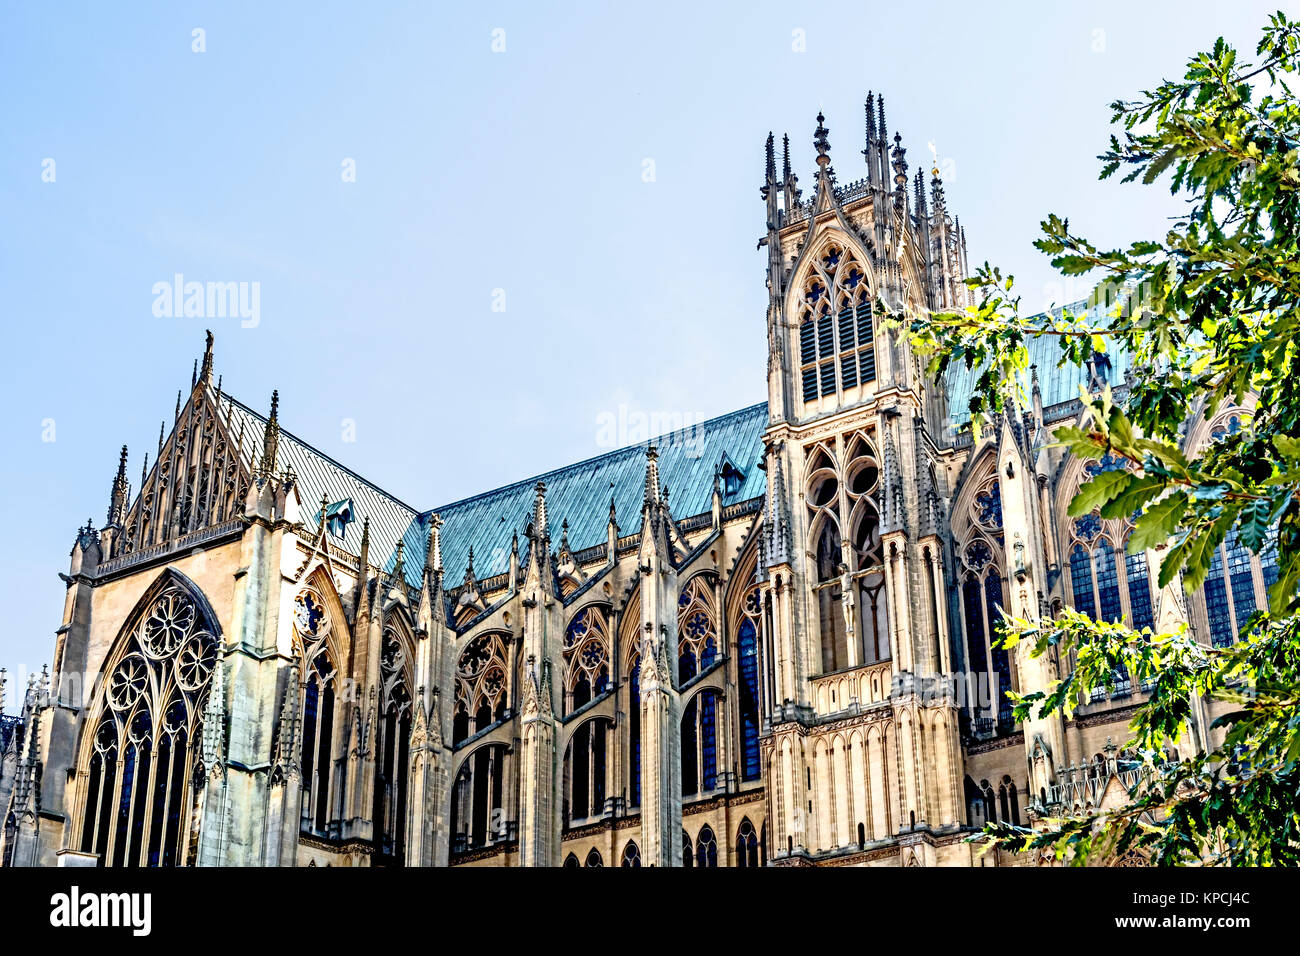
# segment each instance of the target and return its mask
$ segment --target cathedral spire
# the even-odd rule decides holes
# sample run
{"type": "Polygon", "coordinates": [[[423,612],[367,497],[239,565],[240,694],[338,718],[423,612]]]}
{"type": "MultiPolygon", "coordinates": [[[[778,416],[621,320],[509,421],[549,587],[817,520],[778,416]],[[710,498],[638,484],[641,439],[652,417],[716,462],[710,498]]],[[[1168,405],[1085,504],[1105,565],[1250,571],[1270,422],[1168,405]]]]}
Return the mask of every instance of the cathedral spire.
{"type": "Polygon", "coordinates": [[[895,210],[900,214],[905,211],[907,202],[907,186],[908,180],[906,158],[906,149],[901,146],[901,134],[895,132],[894,139],[894,144],[891,156],[894,175],[894,197],[893,202],[895,210]]]}
{"type": "Polygon", "coordinates": [[[657,506],[660,501],[660,489],[657,448],[652,444],[647,447],[646,456],[647,462],[646,466],[644,504],[648,508],[657,506]]]}
{"type": "Polygon", "coordinates": [[[443,520],[439,514],[433,513],[430,518],[429,542],[426,557],[426,568],[437,575],[441,575],[443,568],[443,561],[441,543],[441,528],[443,524],[443,520]]]}
{"type": "Polygon", "coordinates": [[[111,487],[110,502],[107,517],[106,527],[121,528],[125,522],[127,506],[128,490],[128,482],[126,474],[126,469],[128,450],[124,444],[121,449],[118,468],[111,487]]]}
{"type": "Polygon", "coordinates": [[[205,349],[202,360],[202,364],[198,377],[199,381],[206,383],[210,382],[213,369],[213,349],[214,337],[210,330],[206,331],[205,349]]]}
{"type": "Polygon", "coordinates": [[[278,390],[274,390],[271,402],[270,414],[264,430],[263,443],[263,451],[259,468],[260,472],[265,476],[270,477],[276,469],[276,463],[280,428],[278,422],[278,390]]]}
{"type": "Polygon", "coordinates": [[[544,482],[538,481],[535,487],[534,516],[531,524],[532,532],[531,537],[537,541],[549,541],[549,536],[547,524],[548,520],[546,500],[546,487],[544,482]]]}

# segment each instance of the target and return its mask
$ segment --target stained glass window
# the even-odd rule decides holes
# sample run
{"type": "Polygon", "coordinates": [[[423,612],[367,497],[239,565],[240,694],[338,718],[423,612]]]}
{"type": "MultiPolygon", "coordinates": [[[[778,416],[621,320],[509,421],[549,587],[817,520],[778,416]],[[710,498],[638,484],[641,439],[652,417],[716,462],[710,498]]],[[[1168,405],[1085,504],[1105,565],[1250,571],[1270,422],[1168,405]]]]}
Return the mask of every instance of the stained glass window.
{"type": "Polygon", "coordinates": [[[1091,571],[1091,560],[1087,551],[1079,544],[1075,544],[1070,556],[1070,570],[1075,610],[1092,617],[1096,618],[1096,608],[1091,571]]]}
{"type": "Polygon", "coordinates": [[[1131,613],[1131,626],[1136,629],[1154,626],[1149,573],[1145,552],[1141,551],[1126,555],[1126,573],[1131,613]]]}
{"type": "Polygon", "coordinates": [[[1233,631],[1226,586],[1223,577],[1223,566],[1221,556],[1221,549],[1215,549],[1203,588],[1205,597],[1212,644],[1217,647],[1227,647],[1236,640],[1233,631]]]}
{"type": "Polygon", "coordinates": [[[1100,601],[1100,611],[1101,619],[1110,622],[1117,622],[1122,618],[1118,580],[1118,574],[1114,551],[1109,542],[1102,540],[1094,551],[1097,589],[1100,601]]]}
{"type": "Polygon", "coordinates": [[[746,781],[760,779],[759,738],[757,629],[754,620],[747,617],[742,622],[738,634],[739,656],[739,680],[741,736],[741,778],[746,781]]]}

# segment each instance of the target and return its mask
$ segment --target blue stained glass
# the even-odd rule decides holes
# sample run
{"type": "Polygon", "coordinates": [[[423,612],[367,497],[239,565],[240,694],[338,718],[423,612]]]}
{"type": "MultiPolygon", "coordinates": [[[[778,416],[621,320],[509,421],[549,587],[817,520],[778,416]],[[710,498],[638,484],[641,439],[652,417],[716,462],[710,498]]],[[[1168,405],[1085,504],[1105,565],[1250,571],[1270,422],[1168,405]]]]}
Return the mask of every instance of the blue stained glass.
{"type": "Polygon", "coordinates": [[[1076,544],[1070,555],[1070,569],[1074,606],[1076,610],[1091,617],[1096,618],[1096,607],[1091,574],[1091,558],[1082,545],[1076,544]]]}
{"type": "Polygon", "coordinates": [[[1212,644],[1217,647],[1226,647],[1234,642],[1235,636],[1232,631],[1232,627],[1226,587],[1223,577],[1223,569],[1220,549],[1216,549],[1211,561],[1204,587],[1205,596],[1212,644]]]}
{"type": "Polygon", "coordinates": [[[1013,689],[1010,664],[1007,650],[1000,646],[999,626],[1003,596],[1001,578],[995,573],[990,573],[985,580],[985,591],[992,649],[993,666],[998,678],[998,722],[1002,729],[1009,730],[1013,723],[1012,703],[1005,693],[1013,689]]]}
{"type": "Polygon", "coordinates": [[[1272,588],[1279,577],[1277,544],[1278,534],[1277,526],[1275,524],[1267,534],[1264,546],[1260,554],[1261,567],[1266,591],[1272,588]]]}
{"type": "Polygon", "coordinates": [[[1131,625],[1136,629],[1154,626],[1148,565],[1144,551],[1126,555],[1126,573],[1132,620],[1131,625]]]}
{"type": "Polygon", "coordinates": [[[970,672],[974,674],[984,673],[987,669],[987,660],[984,637],[984,630],[980,596],[980,587],[977,579],[972,576],[967,578],[963,586],[963,599],[965,613],[970,672]]]}
{"type": "Polygon", "coordinates": [[[1107,453],[1101,459],[1088,462],[1084,470],[1087,477],[1092,478],[1102,472],[1109,471],[1123,470],[1128,466],[1125,460],[1107,453]]]}
{"type": "Polygon", "coordinates": [[[1234,531],[1227,536],[1224,546],[1227,552],[1228,567],[1232,593],[1232,597],[1238,630],[1244,628],[1247,620],[1256,608],[1254,589],[1254,581],[1250,561],[1250,552],[1239,540],[1234,531]]]}
{"type": "Polygon", "coordinates": [[[1073,527],[1073,532],[1075,536],[1085,541],[1090,542],[1097,537],[1101,529],[1101,522],[1098,514],[1093,513],[1074,518],[1073,527]]]}
{"type": "Polygon", "coordinates": [[[1109,543],[1103,540],[1094,551],[1096,570],[1097,588],[1100,600],[1100,616],[1102,620],[1114,623],[1121,619],[1121,608],[1118,581],[1118,571],[1114,551],[1109,543]]]}
{"type": "Polygon", "coordinates": [[[759,745],[757,632],[753,620],[745,619],[741,624],[738,635],[740,680],[739,684],[741,729],[742,779],[746,781],[758,779],[760,775],[759,745]]]}
{"type": "Polygon", "coordinates": [[[630,676],[630,741],[632,753],[632,771],[631,802],[633,806],[639,806],[641,797],[641,763],[640,714],[641,716],[639,684],[640,661],[638,657],[630,676]]]}
{"type": "Polygon", "coordinates": [[[995,481],[990,488],[975,499],[979,522],[986,527],[995,528],[1002,528],[1002,507],[999,482],[995,481]]]}
{"type": "Polygon", "coordinates": [[[700,734],[702,757],[702,790],[707,792],[717,788],[716,694],[709,690],[702,694],[704,698],[700,710],[700,734]]]}

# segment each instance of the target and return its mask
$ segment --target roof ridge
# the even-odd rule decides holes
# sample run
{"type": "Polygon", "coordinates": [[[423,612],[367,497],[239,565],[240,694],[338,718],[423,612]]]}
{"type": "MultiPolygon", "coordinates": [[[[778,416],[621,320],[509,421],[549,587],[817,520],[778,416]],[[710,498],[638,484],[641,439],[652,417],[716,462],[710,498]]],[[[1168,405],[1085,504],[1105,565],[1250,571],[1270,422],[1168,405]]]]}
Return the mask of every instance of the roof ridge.
{"type": "Polygon", "coordinates": [[[647,447],[652,444],[684,433],[691,429],[704,427],[726,419],[737,417],[767,407],[768,403],[763,401],[710,418],[691,426],[687,426],[635,443],[626,445],[522,479],[447,503],[423,513],[441,512],[495,495],[533,484],[540,480],[568,473],[601,460],[609,460],[647,447]]]}
{"type": "MultiPolygon", "coordinates": [[[[428,513],[427,510],[416,508],[394,495],[317,448],[281,426],[280,433],[281,437],[287,437],[367,486],[408,510],[416,517],[421,517],[428,513]]],[[[258,412],[228,393],[224,393],[227,399],[265,424],[267,419],[258,412]]]]}

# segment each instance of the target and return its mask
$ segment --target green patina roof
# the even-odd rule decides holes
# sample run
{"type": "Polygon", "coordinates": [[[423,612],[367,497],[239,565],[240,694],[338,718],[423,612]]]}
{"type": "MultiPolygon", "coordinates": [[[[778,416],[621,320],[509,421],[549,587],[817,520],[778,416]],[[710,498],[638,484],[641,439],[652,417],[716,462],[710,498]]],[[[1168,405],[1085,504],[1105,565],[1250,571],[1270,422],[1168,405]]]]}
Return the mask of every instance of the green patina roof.
{"type": "MultiPolygon", "coordinates": [[[[1070,363],[1058,368],[1062,355],[1056,336],[1031,336],[1027,343],[1030,365],[1037,365],[1044,409],[1080,398],[1079,388],[1088,384],[1087,369],[1070,363]]],[[[947,380],[950,420],[959,427],[970,420],[969,403],[981,368],[968,369],[961,366],[948,369],[947,380]]],[[[1080,301],[1050,311],[1051,316],[1059,317],[1064,308],[1075,314],[1086,312],[1095,320],[1106,319],[1112,307],[1103,303],[1090,306],[1087,301],[1080,301]]],[[[1117,351],[1108,355],[1112,366],[1106,378],[1112,386],[1121,384],[1131,365],[1129,353],[1117,351]]],[[[1028,396],[1030,385],[1027,375],[1023,383],[1028,396]]]]}

